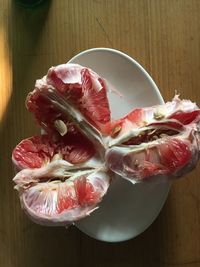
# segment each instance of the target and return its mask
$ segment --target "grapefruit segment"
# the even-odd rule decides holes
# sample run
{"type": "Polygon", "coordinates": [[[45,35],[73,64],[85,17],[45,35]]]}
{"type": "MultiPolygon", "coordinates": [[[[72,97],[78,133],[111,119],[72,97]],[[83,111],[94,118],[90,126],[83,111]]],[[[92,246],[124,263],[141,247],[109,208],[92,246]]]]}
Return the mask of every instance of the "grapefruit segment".
{"type": "Polygon", "coordinates": [[[78,203],[81,205],[87,205],[87,203],[91,205],[96,203],[98,200],[100,196],[100,192],[96,192],[93,185],[87,181],[86,177],[84,176],[77,179],[76,178],[75,185],[76,191],[78,199],[78,203]]]}
{"type": "Polygon", "coordinates": [[[81,66],[77,64],[71,64],[69,63],[53,67],[48,71],[46,79],[47,84],[52,86],[63,96],[65,100],[79,110],[83,115],[92,125],[96,127],[103,133],[105,124],[110,121],[110,110],[108,101],[107,97],[107,93],[108,89],[106,84],[102,78],[97,74],[93,71],[88,68],[81,66]]]}
{"type": "Polygon", "coordinates": [[[68,133],[79,132],[86,136],[87,136],[103,155],[104,153],[106,145],[104,142],[102,135],[107,135],[107,125],[110,121],[110,111],[107,96],[107,88],[104,80],[92,71],[79,65],[74,67],[69,64],[64,64],[59,66],[51,68],[46,76],[36,82],[35,88],[28,96],[26,102],[27,109],[34,114],[36,120],[39,124],[49,135],[59,133],[61,136],[68,135],[68,133]]]}
{"type": "Polygon", "coordinates": [[[106,85],[103,80],[103,79],[93,74],[87,69],[86,68],[81,71],[82,78],[82,82],[83,96],[81,100],[81,104],[80,107],[82,111],[91,123],[93,123],[98,129],[102,130],[104,129],[104,125],[110,121],[110,112],[109,105],[106,92],[106,85]]]}
{"type": "Polygon", "coordinates": [[[39,168],[47,162],[51,160],[54,157],[56,145],[49,139],[47,135],[42,135],[44,136],[36,136],[23,140],[17,145],[13,151],[12,155],[12,159],[14,164],[17,168],[17,169],[32,168],[39,168]]]}
{"type": "Polygon", "coordinates": [[[186,112],[182,111],[183,112],[179,111],[178,111],[172,114],[169,118],[170,119],[174,119],[180,122],[184,125],[187,125],[191,123],[199,120],[200,116],[200,110],[195,110],[193,111],[186,112]]]}
{"type": "MultiPolygon", "coordinates": [[[[188,100],[182,100],[176,95],[172,101],[164,104],[151,107],[141,108],[137,108],[132,111],[124,117],[111,123],[111,133],[112,133],[109,139],[109,147],[116,145],[123,144],[129,145],[148,141],[149,135],[146,139],[144,136],[148,132],[152,132],[152,131],[164,133],[169,133],[175,135],[183,131],[185,126],[197,123],[200,121],[200,110],[195,103],[188,100]],[[130,142],[133,140],[133,143],[130,142]]],[[[155,139],[157,136],[155,133],[155,139]]]]}
{"type": "Polygon", "coordinates": [[[158,146],[158,151],[160,155],[162,164],[166,166],[170,170],[168,171],[173,172],[186,165],[189,161],[192,155],[192,153],[190,150],[190,143],[187,142],[177,138],[173,138],[167,142],[166,142],[158,146]]]}
{"type": "MultiPolygon", "coordinates": [[[[32,92],[28,94],[26,101],[26,106],[29,111],[33,113],[37,123],[44,129],[46,133],[50,134],[59,133],[64,136],[66,133],[72,132],[76,132],[78,131],[75,125],[67,116],[67,115],[60,111],[58,107],[52,104],[52,102],[42,94],[40,89],[39,88],[35,88],[32,92]],[[64,134],[62,134],[59,128],[58,122],[64,123],[66,130],[64,134]]],[[[46,89],[46,84],[44,88],[46,89]]]]}
{"type": "Polygon", "coordinates": [[[95,151],[94,147],[90,141],[78,132],[75,134],[69,134],[63,137],[58,136],[54,142],[49,135],[34,136],[30,138],[24,140],[19,143],[14,149],[12,154],[12,158],[13,162],[17,169],[32,168],[39,168],[52,161],[56,157],[60,159],[63,159],[73,164],[77,164],[84,163],[95,155],[95,151]]]}
{"type": "Polygon", "coordinates": [[[198,161],[199,157],[199,142],[198,138],[194,133],[193,129],[188,128],[182,133],[175,136],[166,136],[154,141],[143,143],[139,145],[121,146],[115,146],[109,149],[106,154],[106,158],[107,166],[114,172],[118,174],[127,179],[133,183],[144,181],[153,180],[150,178],[160,175],[165,179],[169,179],[175,177],[179,177],[188,172],[195,167],[198,161]]]}
{"type": "MultiPolygon", "coordinates": [[[[25,210],[25,211],[34,222],[45,225],[68,225],[90,214],[97,206],[107,191],[110,182],[110,178],[103,171],[80,171],[79,175],[71,173],[71,177],[63,181],[59,179],[47,182],[42,182],[43,177],[40,177],[41,182],[23,189],[20,194],[22,206],[25,210]]],[[[30,180],[27,175],[27,180],[30,180]]]]}

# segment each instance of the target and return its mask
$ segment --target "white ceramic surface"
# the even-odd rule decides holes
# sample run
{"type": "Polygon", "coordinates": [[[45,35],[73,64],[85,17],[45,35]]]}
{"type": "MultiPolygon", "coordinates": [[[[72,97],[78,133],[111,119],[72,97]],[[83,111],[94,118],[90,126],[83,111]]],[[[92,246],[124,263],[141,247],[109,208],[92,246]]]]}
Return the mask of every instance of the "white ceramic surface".
{"type": "MultiPolygon", "coordinates": [[[[109,242],[118,242],[130,239],[142,233],[155,219],[158,215],[166,199],[170,187],[170,183],[152,184],[139,184],[133,185],[127,181],[118,176],[111,185],[107,194],[101,203],[99,209],[86,218],[77,223],[76,226],[83,232],[96,239],[109,242]]],[[[84,51],[72,58],[69,63],[77,63],[92,69],[107,80],[109,84],[118,90],[122,95],[122,97],[114,93],[109,93],[109,99],[113,118],[118,118],[123,116],[135,107],[141,107],[164,103],[161,95],[155,83],[146,71],[134,59],[119,51],[106,48],[96,48],[84,51]]]]}

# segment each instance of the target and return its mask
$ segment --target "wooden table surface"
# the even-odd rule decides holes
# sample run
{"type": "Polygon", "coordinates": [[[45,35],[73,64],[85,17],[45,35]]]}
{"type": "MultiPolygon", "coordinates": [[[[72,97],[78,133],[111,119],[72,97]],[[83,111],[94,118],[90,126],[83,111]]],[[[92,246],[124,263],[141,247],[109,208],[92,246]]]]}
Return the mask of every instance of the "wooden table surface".
{"type": "Polygon", "coordinates": [[[72,226],[71,229],[42,227],[31,222],[21,210],[18,197],[13,188],[12,178],[14,174],[11,163],[11,153],[14,146],[22,139],[32,135],[39,131],[34,125],[32,117],[25,109],[24,102],[26,95],[33,87],[35,80],[45,74],[50,66],[65,62],[80,51],[94,47],[110,47],[121,50],[133,57],[145,67],[157,84],[165,100],[170,100],[174,95],[175,90],[181,93],[182,98],[188,98],[200,104],[199,76],[200,72],[200,0],[66,0],[52,0],[31,11],[17,6],[14,0],[0,0],[0,112],[0,267],[44,267],[63,266],[76,267],[80,266],[107,267],[149,267],[174,266],[195,267],[200,266],[200,165],[192,172],[174,183],[164,207],[157,219],[145,232],[136,238],[127,242],[112,244],[101,242],[88,237],[72,226]]]}

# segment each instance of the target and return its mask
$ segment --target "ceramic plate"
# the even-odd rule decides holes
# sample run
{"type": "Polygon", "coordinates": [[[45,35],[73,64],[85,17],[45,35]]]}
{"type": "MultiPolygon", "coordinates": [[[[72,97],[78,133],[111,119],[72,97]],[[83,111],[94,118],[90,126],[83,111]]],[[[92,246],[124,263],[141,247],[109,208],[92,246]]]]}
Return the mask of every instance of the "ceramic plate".
{"type": "MultiPolygon", "coordinates": [[[[169,183],[153,184],[138,184],[134,185],[118,176],[111,185],[107,194],[100,204],[99,209],[86,218],[77,223],[76,226],[84,233],[96,239],[109,242],[118,242],[127,240],[135,237],[144,231],[155,219],[158,215],[167,197],[170,185],[169,183]]],[[[164,103],[163,99],[155,83],[146,71],[134,59],[119,51],[106,48],[94,48],[80,53],[71,59],[69,63],[77,63],[90,68],[106,79],[110,86],[117,89],[121,94],[111,93],[108,95],[113,118],[118,118],[123,116],[135,107],[144,107],[164,103]]]]}

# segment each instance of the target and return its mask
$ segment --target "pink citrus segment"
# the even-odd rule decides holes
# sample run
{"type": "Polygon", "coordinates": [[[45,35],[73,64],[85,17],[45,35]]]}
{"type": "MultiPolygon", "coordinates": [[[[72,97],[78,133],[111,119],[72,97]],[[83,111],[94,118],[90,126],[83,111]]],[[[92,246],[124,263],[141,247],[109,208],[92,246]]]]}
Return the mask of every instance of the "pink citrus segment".
{"type": "Polygon", "coordinates": [[[36,213],[40,216],[54,216],[59,214],[66,210],[72,209],[78,206],[77,196],[76,195],[73,186],[69,186],[68,187],[66,183],[59,183],[55,184],[55,182],[50,182],[52,183],[42,183],[31,187],[24,192],[24,201],[25,201],[28,208],[29,209],[36,213]]]}
{"type": "MultiPolygon", "coordinates": [[[[52,102],[41,93],[40,89],[36,88],[33,92],[29,93],[26,100],[26,105],[28,110],[33,113],[36,120],[39,125],[44,129],[46,133],[51,134],[57,133],[59,129],[58,130],[59,125],[57,125],[59,122],[63,124],[66,129],[66,133],[64,133],[65,136],[65,134],[70,132],[71,133],[76,132],[78,131],[74,123],[70,121],[66,115],[59,110],[59,108],[52,104],[52,102]]],[[[61,128],[60,131],[62,130],[61,128]]]]}
{"type": "Polygon", "coordinates": [[[196,123],[200,120],[200,110],[195,103],[188,100],[182,100],[175,96],[172,102],[168,102],[164,104],[151,107],[141,108],[136,108],[123,118],[113,122],[111,122],[110,127],[113,129],[110,129],[111,135],[111,145],[122,143],[124,144],[124,138],[127,145],[136,144],[138,140],[139,143],[148,141],[143,135],[147,128],[151,130],[155,128],[155,131],[164,129],[164,134],[166,130],[173,130],[175,135],[184,130],[184,126],[189,125],[196,123]],[[129,141],[130,138],[133,142],[129,141]],[[132,139],[133,135],[135,137],[132,139]],[[136,131],[138,132],[136,135],[136,131]],[[136,137],[140,136],[140,138],[136,137]]]}
{"type": "Polygon", "coordinates": [[[100,197],[100,192],[96,191],[95,190],[94,186],[83,176],[76,180],[75,181],[75,186],[78,198],[78,201],[80,205],[85,205],[89,204],[92,205],[96,203],[100,197]]]}
{"type": "Polygon", "coordinates": [[[192,152],[190,151],[190,147],[188,142],[185,142],[176,138],[172,138],[169,142],[166,142],[158,146],[158,153],[160,154],[160,158],[163,165],[167,167],[170,172],[173,172],[186,165],[189,161],[192,155],[192,152]]]}
{"type": "Polygon", "coordinates": [[[82,84],[83,96],[81,100],[81,103],[80,108],[88,119],[96,126],[101,129],[104,125],[110,121],[110,114],[109,105],[106,92],[106,86],[104,82],[101,78],[94,75],[87,69],[86,68],[81,71],[82,79],[82,84]]]}
{"type": "Polygon", "coordinates": [[[62,181],[58,180],[47,182],[42,182],[31,186],[23,190],[20,195],[22,206],[31,219],[35,222],[40,224],[49,225],[67,225],[72,223],[90,214],[95,208],[107,191],[110,182],[110,178],[103,172],[99,171],[94,173],[82,174],[74,179],[72,177],[68,180],[62,181]]]}
{"type": "Polygon", "coordinates": [[[53,141],[48,135],[34,136],[30,138],[24,140],[19,143],[15,148],[12,155],[13,162],[18,169],[31,168],[39,168],[48,163],[53,159],[56,154],[59,158],[67,161],[73,164],[77,164],[85,162],[89,159],[95,154],[95,150],[92,144],[88,140],[88,139],[83,136],[79,133],[75,134],[70,134],[67,136],[61,137],[57,137],[57,140],[53,141]]]}
{"type": "Polygon", "coordinates": [[[144,120],[143,122],[144,116],[144,110],[142,108],[139,108],[135,109],[126,116],[124,116],[126,117],[122,119],[125,120],[127,119],[133,122],[139,127],[140,125],[144,123],[145,124],[144,120]]]}
{"type": "Polygon", "coordinates": [[[55,141],[57,148],[56,153],[59,153],[63,158],[64,159],[72,163],[72,164],[76,164],[85,162],[95,155],[96,152],[94,147],[92,143],[84,136],[79,132],[75,132],[77,133],[70,133],[64,136],[59,138],[58,141],[55,141]]]}
{"type": "Polygon", "coordinates": [[[13,151],[12,156],[13,161],[16,166],[18,169],[31,168],[39,168],[43,165],[48,161],[52,159],[56,152],[56,145],[49,139],[47,135],[44,135],[40,136],[36,136],[23,140],[17,145],[13,151]]]}
{"type": "Polygon", "coordinates": [[[56,207],[56,213],[61,213],[66,210],[72,209],[78,206],[79,203],[78,202],[77,195],[74,187],[65,185],[67,186],[61,184],[61,185],[58,192],[56,207]]]}
{"type": "Polygon", "coordinates": [[[82,86],[81,75],[81,71],[83,67],[77,64],[62,64],[57,66],[50,68],[47,74],[47,83],[52,85],[61,93],[68,99],[74,100],[77,101],[82,97],[82,86]]]}
{"type": "Polygon", "coordinates": [[[107,86],[103,79],[97,74],[91,70],[82,66],[74,64],[64,64],[54,67],[52,67],[49,71],[46,79],[48,84],[54,87],[64,98],[68,102],[76,107],[84,115],[87,120],[101,131],[104,132],[104,125],[110,121],[110,110],[107,95],[107,86]]]}
{"type": "Polygon", "coordinates": [[[180,122],[184,125],[187,125],[191,123],[196,121],[198,119],[199,121],[200,117],[200,110],[193,110],[195,111],[187,112],[182,112],[178,111],[173,114],[168,118],[173,119],[174,119],[180,122]]]}
{"type": "Polygon", "coordinates": [[[184,132],[174,136],[166,136],[156,140],[140,144],[141,145],[130,145],[132,146],[125,145],[121,147],[113,147],[108,150],[106,154],[106,158],[107,166],[114,172],[135,183],[136,182],[145,180],[151,177],[155,177],[158,175],[162,175],[167,178],[174,177],[179,177],[188,172],[196,166],[199,156],[199,141],[198,136],[193,133],[193,129],[188,129],[184,132]]]}

